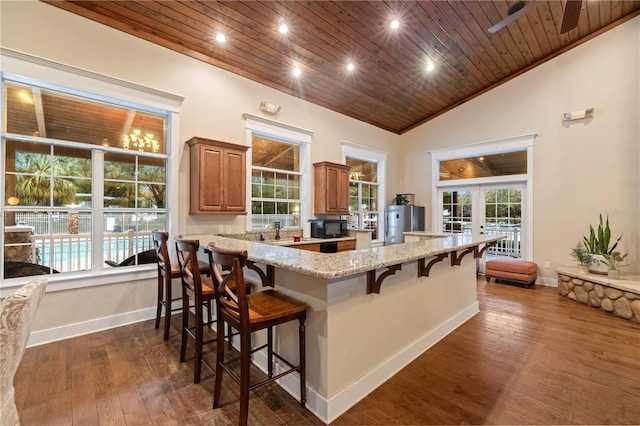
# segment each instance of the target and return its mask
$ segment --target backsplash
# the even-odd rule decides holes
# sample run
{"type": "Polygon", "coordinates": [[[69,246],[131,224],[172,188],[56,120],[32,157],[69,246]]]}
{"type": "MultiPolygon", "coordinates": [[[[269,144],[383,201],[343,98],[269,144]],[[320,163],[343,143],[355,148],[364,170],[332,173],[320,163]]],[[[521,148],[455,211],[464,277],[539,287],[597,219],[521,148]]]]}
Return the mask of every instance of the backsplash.
{"type": "MultiPolygon", "coordinates": [[[[249,241],[260,241],[260,236],[263,235],[265,240],[274,240],[276,232],[273,230],[262,230],[258,231],[249,231],[239,234],[216,234],[225,237],[249,241]]],[[[302,237],[303,232],[302,228],[287,228],[280,230],[280,240],[286,240],[293,239],[294,236],[298,236],[302,237]]],[[[357,230],[348,230],[348,237],[355,237],[357,230]]]]}
{"type": "MultiPolygon", "coordinates": [[[[221,236],[249,241],[260,241],[260,236],[263,235],[265,240],[274,240],[276,234],[275,230],[262,230],[258,231],[249,231],[245,233],[239,234],[217,234],[221,236]]],[[[289,228],[285,229],[280,229],[280,235],[281,239],[293,239],[294,236],[302,236],[302,228],[289,228]]]]}

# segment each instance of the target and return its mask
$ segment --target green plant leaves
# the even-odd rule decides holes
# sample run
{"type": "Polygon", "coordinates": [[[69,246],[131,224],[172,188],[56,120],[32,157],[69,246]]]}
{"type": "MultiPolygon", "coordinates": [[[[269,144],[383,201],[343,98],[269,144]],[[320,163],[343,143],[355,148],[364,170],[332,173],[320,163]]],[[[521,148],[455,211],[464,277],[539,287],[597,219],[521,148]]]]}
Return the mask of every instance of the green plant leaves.
{"type": "Polygon", "coordinates": [[[600,213],[597,234],[592,225],[590,225],[590,229],[589,238],[583,237],[585,247],[589,252],[593,254],[608,255],[612,254],[622,237],[622,233],[618,238],[615,243],[611,245],[611,232],[608,217],[608,215],[604,224],[602,214],[600,213]]]}

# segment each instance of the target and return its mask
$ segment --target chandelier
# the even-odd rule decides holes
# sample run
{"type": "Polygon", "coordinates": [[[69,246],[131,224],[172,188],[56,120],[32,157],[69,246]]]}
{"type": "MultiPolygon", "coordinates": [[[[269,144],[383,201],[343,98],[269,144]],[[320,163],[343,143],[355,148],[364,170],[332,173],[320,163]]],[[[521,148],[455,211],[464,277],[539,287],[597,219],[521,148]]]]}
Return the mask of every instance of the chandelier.
{"type": "Polygon", "coordinates": [[[363,176],[363,173],[359,171],[354,171],[356,172],[350,172],[349,176],[349,180],[358,181],[362,180],[363,176]]]}
{"type": "Polygon", "coordinates": [[[136,129],[127,135],[123,135],[122,140],[122,144],[124,149],[134,149],[142,152],[145,151],[153,152],[155,153],[159,151],[159,142],[154,139],[154,135],[150,133],[143,134],[141,131],[136,129]]]}

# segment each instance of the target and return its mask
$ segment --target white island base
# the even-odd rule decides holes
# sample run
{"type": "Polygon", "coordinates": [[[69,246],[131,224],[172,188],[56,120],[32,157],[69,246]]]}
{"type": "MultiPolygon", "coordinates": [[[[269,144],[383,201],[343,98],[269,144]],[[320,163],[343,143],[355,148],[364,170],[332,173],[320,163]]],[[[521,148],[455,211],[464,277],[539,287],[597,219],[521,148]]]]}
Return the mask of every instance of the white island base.
{"type": "MultiPolygon", "coordinates": [[[[209,243],[232,250],[246,250],[248,257],[247,277],[261,285],[273,285],[275,289],[308,304],[306,327],[306,407],[326,423],[330,423],[429,348],[479,311],[476,290],[476,258],[482,257],[486,248],[505,236],[465,235],[422,238],[415,242],[328,254],[258,242],[218,236],[189,236],[205,245],[209,243]]],[[[295,364],[298,360],[298,325],[292,322],[276,327],[275,350],[295,364]]],[[[283,377],[278,383],[299,400],[299,377],[294,374],[283,377]]],[[[252,360],[264,370],[267,357],[257,352],[252,360]]],[[[266,342],[266,332],[253,337],[255,347],[266,342]]]]}
{"type": "MultiPolygon", "coordinates": [[[[403,263],[401,270],[385,278],[378,293],[367,294],[367,278],[365,273],[334,279],[319,278],[280,268],[275,269],[275,288],[310,305],[306,325],[307,365],[307,408],[325,422],[330,423],[429,348],[479,311],[476,292],[476,268],[473,256],[465,256],[460,266],[452,266],[447,258],[433,266],[428,277],[418,277],[418,261],[403,263]]],[[[278,349],[292,359],[297,361],[297,325],[288,323],[286,328],[278,329],[278,349]]],[[[288,375],[280,383],[287,391],[299,399],[298,375],[288,375]]],[[[254,359],[263,368],[266,364],[264,359],[254,359]]]]}

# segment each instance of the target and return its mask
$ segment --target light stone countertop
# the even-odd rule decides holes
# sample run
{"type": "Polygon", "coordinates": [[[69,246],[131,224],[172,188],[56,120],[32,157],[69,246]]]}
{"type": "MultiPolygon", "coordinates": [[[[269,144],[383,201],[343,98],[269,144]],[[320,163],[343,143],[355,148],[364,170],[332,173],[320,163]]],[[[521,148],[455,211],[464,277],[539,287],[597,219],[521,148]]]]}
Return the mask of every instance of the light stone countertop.
{"type": "Polygon", "coordinates": [[[559,266],[555,269],[558,273],[583,280],[599,284],[640,295],[640,275],[632,274],[621,274],[620,279],[611,279],[606,275],[590,273],[586,273],[586,274],[578,272],[578,268],[575,266],[559,266]]]}
{"type": "Polygon", "coordinates": [[[411,231],[409,232],[404,232],[402,233],[406,236],[415,236],[427,239],[432,238],[442,238],[451,236],[453,234],[438,233],[423,231],[411,231]]]}
{"type": "Polygon", "coordinates": [[[427,239],[415,242],[334,253],[321,253],[269,244],[262,242],[255,242],[213,235],[186,235],[185,238],[199,240],[202,247],[211,242],[220,247],[235,250],[246,250],[251,261],[281,268],[304,274],[328,279],[343,277],[416,260],[454,251],[465,249],[505,238],[507,236],[460,234],[441,238],[427,239]]]}

